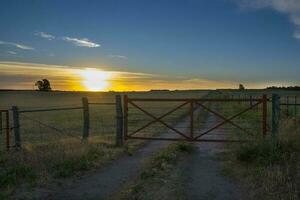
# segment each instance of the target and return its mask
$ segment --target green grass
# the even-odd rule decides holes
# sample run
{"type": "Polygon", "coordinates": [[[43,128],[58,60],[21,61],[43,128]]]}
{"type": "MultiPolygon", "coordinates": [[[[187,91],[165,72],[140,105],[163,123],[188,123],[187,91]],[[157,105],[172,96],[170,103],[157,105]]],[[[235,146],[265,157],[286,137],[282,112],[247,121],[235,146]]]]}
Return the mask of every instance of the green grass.
{"type": "Polygon", "coordinates": [[[137,179],[127,185],[123,190],[113,197],[113,199],[136,200],[144,200],[159,199],[163,200],[172,199],[183,199],[184,194],[182,190],[181,176],[180,172],[176,166],[179,161],[185,156],[193,152],[194,151],[194,147],[191,143],[179,142],[170,145],[164,149],[160,151],[147,160],[139,175],[137,179]]]}

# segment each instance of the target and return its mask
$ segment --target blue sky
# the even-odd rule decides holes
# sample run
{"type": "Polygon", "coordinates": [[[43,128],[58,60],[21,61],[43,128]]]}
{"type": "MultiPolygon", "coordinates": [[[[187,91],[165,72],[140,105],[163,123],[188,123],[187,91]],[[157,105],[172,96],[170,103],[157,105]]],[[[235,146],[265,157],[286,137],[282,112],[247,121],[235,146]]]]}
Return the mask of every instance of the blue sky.
{"type": "MultiPolygon", "coordinates": [[[[32,1],[1,0],[0,5],[0,62],[38,63],[42,64],[81,67],[94,67],[104,70],[143,73],[161,75],[162,79],[187,80],[201,79],[215,81],[226,82],[242,82],[251,87],[274,84],[282,85],[287,84],[299,84],[300,44],[300,0],[197,0],[177,1],[151,0],[110,0],[104,1],[52,0],[32,1]]],[[[8,76],[7,73],[1,76],[8,76]]]]}

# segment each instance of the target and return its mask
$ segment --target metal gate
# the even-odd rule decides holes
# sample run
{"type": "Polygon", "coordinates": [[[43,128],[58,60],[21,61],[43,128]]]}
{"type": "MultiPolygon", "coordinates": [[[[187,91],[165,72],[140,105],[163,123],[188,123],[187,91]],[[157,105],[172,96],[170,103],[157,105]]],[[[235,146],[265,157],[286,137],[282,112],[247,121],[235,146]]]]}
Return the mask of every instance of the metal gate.
{"type": "Polygon", "coordinates": [[[255,110],[261,114],[260,119],[260,132],[263,137],[265,137],[267,133],[267,104],[268,100],[266,94],[258,98],[246,98],[242,99],[238,98],[224,98],[220,99],[216,98],[188,98],[184,99],[178,98],[130,98],[125,95],[124,98],[124,136],[125,140],[129,139],[160,140],[180,140],[210,142],[241,142],[241,140],[219,139],[205,139],[204,136],[223,126],[228,124],[251,136],[252,133],[248,130],[244,128],[238,123],[234,122],[233,120],[245,113],[255,109],[255,110]],[[195,124],[195,112],[198,107],[221,120],[215,123],[213,126],[206,130],[196,134],[194,130],[195,124]],[[187,114],[188,122],[189,126],[188,129],[180,130],[173,125],[164,121],[165,117],[172,115],[176,111],[185,106],[189,106],[189,110],[187,114]],[[207,104],[212,103],[216,103],[227,104],[231,102],[242,103],[247,103],[246,107],[229,117],[226,117],[222,114],[210,108],[207,104]],[[176,137],[160,137],[160,135],[152,136],[139,136],[140,132],[148,127],[149,127],[156,123],[159,123],[176,134],[176,137]],[[151,118],[152,120],[145,124],[141,125],[137,125],[133,131],[128,131],[128,126],[130,122],[130,109],[136,109],[143,113],[146,116],[151,118]],[[177,102],[179,104],[170,109],[166,112],[158,116],[150,110],[145,109],[142,104],[147,102],[166,103],[177,102]]]}

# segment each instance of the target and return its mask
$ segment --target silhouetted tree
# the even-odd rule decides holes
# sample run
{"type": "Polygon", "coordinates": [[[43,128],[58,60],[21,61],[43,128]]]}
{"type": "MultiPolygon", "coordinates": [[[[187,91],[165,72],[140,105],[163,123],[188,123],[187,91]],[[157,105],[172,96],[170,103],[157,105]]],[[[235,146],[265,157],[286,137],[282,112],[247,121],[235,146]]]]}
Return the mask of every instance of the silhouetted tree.
{"type": "Polygon", "coordinates": [[[244,88],[243,84],[239,84],[239,90],[245,90],[245,86],[244,88]]]}
{"type": "Polygon", "coordinates": [[[43,80],[39,80],[35,83],[35,87],[36,85],[40,91],[51,91],[51,88],[50,81],[46,79],[41,79],[43,80]]]}

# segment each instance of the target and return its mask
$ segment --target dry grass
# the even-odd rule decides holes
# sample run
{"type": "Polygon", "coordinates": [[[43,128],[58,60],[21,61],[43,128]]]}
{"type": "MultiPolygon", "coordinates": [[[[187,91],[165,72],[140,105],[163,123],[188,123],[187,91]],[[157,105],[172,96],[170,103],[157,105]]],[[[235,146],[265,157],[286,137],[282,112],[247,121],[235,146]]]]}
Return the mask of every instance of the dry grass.
{"type": "MultiPolygon", "coordinates": [[[[256,200],[260,199],[265,200],[300,199],[300,141],[299,126],[300,128],[299,118],[286,118],[282,117],[279,134],[276,141],[271,138],[273,137],[268,137],[264,140],[256,137],[254,142],[243,144],[236,146],[229,145],[227,146],[231,151],[225,155],[224,162],[225,171],[242,182],[247,189],[247,198],[256,200]]],[[[255,115],[251,115],[247,117],[255,117],[255,115]]]]}

